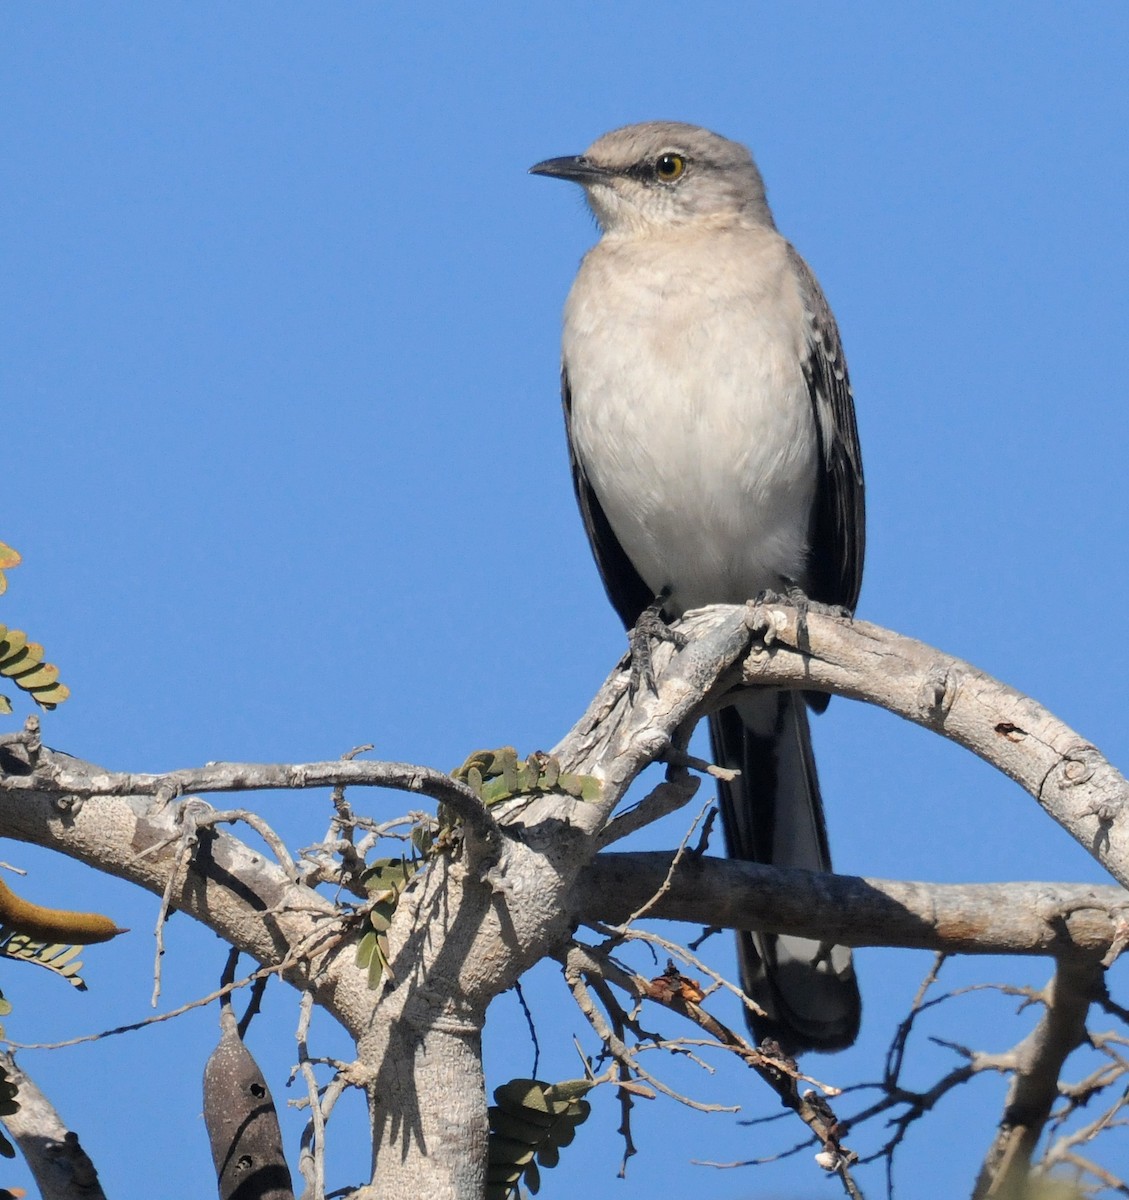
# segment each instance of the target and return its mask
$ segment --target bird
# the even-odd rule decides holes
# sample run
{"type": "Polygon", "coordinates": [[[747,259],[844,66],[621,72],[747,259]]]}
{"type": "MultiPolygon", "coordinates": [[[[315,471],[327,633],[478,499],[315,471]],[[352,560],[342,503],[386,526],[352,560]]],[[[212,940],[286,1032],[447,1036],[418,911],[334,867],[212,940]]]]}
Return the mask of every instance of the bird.
{"type": "MultiPolygon", "coordinates": [[[[815,275],[775,225],[760,172],[746,146],[689,123],[654,121],[617,128],[596,140],[583,154],[541,160],[529,172],[580,184],[602,236],[583,258],[564,307],[561,392],[575,495],[610,604],[630,631],[657,614],[664,623],[698,607],[778,594],[853,614],[861,586],[865,533],[864,484],[854,405],[837,325],[815,275]]],[[[719,808],[729,858],[825,872],[832,865],[806,710],[824,711],[828,695],[748,687],[708,718],[714,759],[739,775],[719,782],[719,808]]],[[[862,1003],[849,949],[798,936],[737,931],[741,986],[762,1015],[745,1013],[758,1043],[769,1037],[787,1054],[844,1048],[856,1039],[862,1003]]]]}

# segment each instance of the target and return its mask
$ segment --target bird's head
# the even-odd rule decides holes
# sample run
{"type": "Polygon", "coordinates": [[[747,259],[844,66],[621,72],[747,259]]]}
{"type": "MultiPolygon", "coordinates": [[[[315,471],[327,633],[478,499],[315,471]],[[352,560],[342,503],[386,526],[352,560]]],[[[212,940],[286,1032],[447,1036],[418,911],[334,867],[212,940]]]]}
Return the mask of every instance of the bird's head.
{"type": "Polygon", "coordinates": [[[623,127],[602,136],[581,155],[547,159],[530,168],[531,173],[570,180],[583,186],[591,208],[604,234],[627,235],[695,225],[715,227],[743,223],[774,227],[760,174],[746,147],[702,128],[678,122],[657,121],[623,127]]]}

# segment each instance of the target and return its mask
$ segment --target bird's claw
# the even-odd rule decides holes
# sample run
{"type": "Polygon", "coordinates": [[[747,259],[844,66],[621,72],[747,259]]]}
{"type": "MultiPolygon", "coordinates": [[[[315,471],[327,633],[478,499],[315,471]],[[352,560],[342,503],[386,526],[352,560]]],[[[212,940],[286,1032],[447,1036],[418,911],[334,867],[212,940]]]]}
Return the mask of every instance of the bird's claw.
{"type": "Polygon", "coordinates": [[[672,643],[679,650],[689,642],[685,635],[669,626],[663,616],[663,605],[669,597],[669,590],[663,590],[641,614],[629,634],[631,671],[628,687],[629,694],[633,699],[641,685],[645,685],[652,693],[657,695],[657,687],[654,675],[651,645],[652,641],[672,643]]]}
{"type": "Polygon", "coordinates": [[[766,589],[758,593],[753,603],[757,605],[784,604],[793,607],[797,610],[797,633],[800,645],[806,649],[808,640],[807,617],[812,614],[850,619],[854,617],[851,610],[843,606],[814,600],[793,580],[784,579],[782,591],[766,589]]]}
{"type": "Polygon", "coordinates": [[[783,604],[796,608],[802,616],[812,614],[851,619],[854,616],[852,610],[842,605],[825,603],[809,597],[800,585],[791,580],[783,580],[783,590],[765,589],[758,593],[754,600],[756,605],[783,604]]]}

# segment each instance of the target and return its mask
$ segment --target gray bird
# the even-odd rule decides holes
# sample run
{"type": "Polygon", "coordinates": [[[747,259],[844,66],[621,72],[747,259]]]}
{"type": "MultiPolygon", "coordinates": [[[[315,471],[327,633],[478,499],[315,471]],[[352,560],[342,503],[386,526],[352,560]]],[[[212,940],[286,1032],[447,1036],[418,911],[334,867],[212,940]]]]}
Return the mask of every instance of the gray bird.
{"type": "MultiPolygon", "coordinates": [[[[836,323],[810,268],[776,229],[759,172],[746,148],[699,127],[673,122],[649,122],[608,132],[581,155],[545,160],[530,171],[580,183],[603,235],[584,258],[563,313],[562,396],[576,496],[608,598],[629,630],[657,604],[669,619],[710,603],[743,603],[764,591],[801,592],[812,601],[854,610],[861,583],[864,542],[863,478],[852,398],[836,323]]],[[[827,872],[831,863],[804,697],[788,690],[746,690],[709,719],[715,760],[742,773],[718,789],[728,854],[737,859],[827,872]]],[[[743,988],[767,1015],[749,1020],[756,1037],[774,1036],[788,1052],[840,1048],[854,1041],[860,1020],[859,994],[848,950],[804,938],[741,932],[737,941],[743,988]]],[[[806,705],[822,712],[829,697],[808,693],[806,705]]]]}

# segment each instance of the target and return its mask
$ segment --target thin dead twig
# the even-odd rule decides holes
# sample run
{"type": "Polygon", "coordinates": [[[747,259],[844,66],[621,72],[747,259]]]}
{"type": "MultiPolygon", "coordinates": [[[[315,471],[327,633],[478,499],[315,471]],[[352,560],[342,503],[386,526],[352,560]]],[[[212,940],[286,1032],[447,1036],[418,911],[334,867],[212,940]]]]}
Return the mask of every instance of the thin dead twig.
{"type": "Polygon", "coordinates": [[[627,1066],[631,1073],[644,1080],[656,1090],[681,1103],[698,1111],[709,1112],[739,1112],[739,1106],[728,1106],[705,1103],[679,1093],[651,1074],[638,1063],[637,1054],[617,1036],[597,1006],[584,979],[585,968],[571,950],[564,957],[565,978],[578,1006],[613,1060],[627,1066]]]}
{"type": "Polygon", "coordinates": [[[306,1184],[304,1196],[319,1200],[325,1194],[325,1119],[320,1102],[318,1082],[308,1052],[308,1032],[313,1009],[313,994],[306,989],[302,994],[299,1006],[299,1019],[296,1035],[299,1062],[297,1069],[301,1074],[306,1085],[310,1114],[310,1119],[302,1133],[299,1160],[299,1169],[306,1184]]]}
{"type": "Polygon", "coordinates": [[[612,844],[680,809],[692,799],[701,784],[697,778],[682,773],[657,785],[649,794],[632,807],[626,809],[609,822],[596,838],[597,849],[603,849],[612,844]]]}

